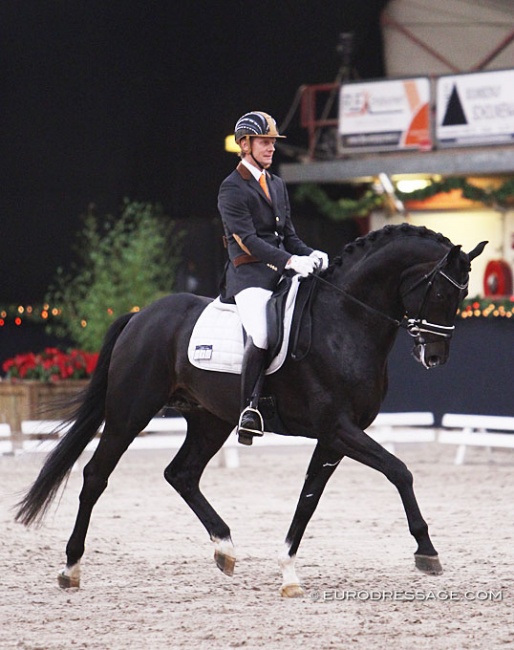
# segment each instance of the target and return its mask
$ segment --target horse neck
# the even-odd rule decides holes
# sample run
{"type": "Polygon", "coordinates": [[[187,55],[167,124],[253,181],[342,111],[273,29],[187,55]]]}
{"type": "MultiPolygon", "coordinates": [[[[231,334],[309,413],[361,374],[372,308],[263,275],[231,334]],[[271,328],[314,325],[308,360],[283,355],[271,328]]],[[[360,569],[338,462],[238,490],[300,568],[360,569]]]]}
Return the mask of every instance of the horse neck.
{"type": "Polygon", "coordinates": [[[404,270],[403,265],[386,260],[384,255],[376,255],[365,257],[347,268],[343,265],[335,275],[334,281],[344,292],[373,309],[395,320],[400,320],[403,315],[403,309],[399,289],[401,274],[404,270]]]}
{"type": "Polygon", "coordinates": [[[371,246],[357,257],[349,260],[343,259],[343,264],[334,277],[334,281],[346,292],[357,300],[394,319],[399,320],[403,317],[403,307],[400,292],[402,273],[414,265],[433,260],[438,260],[443,254],[438,243],[434,242],[432,246],[427,239],[421,240],[416,237],[406,237],[391,240],[385,245],[375,249],[371,246]]]}

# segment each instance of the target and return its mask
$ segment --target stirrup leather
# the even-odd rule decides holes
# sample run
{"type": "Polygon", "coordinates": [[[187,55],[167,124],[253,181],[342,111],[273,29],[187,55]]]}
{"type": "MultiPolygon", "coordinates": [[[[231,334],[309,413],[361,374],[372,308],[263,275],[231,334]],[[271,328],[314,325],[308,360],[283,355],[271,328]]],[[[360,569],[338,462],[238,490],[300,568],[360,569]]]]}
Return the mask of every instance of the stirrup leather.
{"type": "Polygon", "coordinates": [[[238,432],[246,432],[252,435],[263,436],[264,428],[264,422],[261,414],[258,409],[248,406],[242,412],[239,419],[238,428],[238,432]],[[250,413],[248,412],[255,413],[258,417],[260,425],[260,429],[255,429],[242,426],[242,420],[245,414],[250,413]]]}

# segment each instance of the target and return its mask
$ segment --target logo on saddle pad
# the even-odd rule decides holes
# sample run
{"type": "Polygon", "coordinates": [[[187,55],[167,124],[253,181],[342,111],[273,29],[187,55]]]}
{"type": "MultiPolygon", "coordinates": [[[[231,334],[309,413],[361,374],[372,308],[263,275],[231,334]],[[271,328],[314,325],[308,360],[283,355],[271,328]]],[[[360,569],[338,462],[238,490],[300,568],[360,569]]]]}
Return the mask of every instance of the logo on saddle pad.
{"type": "MultiPolygon", "coordinates": [[[[244,331],[238,313],[236,305],[232,304],[222,303],[218,297],[204,309],[196,323],[192,332],[188,348],[188,359],[191,364],[199,369],[237,374],[241,373],[243,355],[244,351],[244,331]]],[[[283,364],[287,355],[290,331],[300,276],[296,275],[292,278],[290,288],[285,299],[284,324],[284,333],[282,343],[279,351],[266,370],[266,374],[271,374],[277,371],[283,364]]]]}

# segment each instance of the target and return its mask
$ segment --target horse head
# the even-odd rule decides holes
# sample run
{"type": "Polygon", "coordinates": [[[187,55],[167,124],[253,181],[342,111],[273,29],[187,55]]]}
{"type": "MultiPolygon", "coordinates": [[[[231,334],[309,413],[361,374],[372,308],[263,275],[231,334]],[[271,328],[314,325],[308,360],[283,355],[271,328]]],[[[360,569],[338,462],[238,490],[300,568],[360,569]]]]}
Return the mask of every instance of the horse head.
{"type": "Polygon", "coordinates": [[[452,245],[437,262],[432,261],[414,265],[403,273],[401,285],[401,293],[408,324],[408,331],[415,340],[413,355],[415,359],[428,369],[442,365],[447,361],[449,354],[449,344],[454,331],[456,314],[460,302],[466,297],[472,260],[481,254],[487,242],[481,242],[468,254],[464,253],[459,246],[452,245]]]}

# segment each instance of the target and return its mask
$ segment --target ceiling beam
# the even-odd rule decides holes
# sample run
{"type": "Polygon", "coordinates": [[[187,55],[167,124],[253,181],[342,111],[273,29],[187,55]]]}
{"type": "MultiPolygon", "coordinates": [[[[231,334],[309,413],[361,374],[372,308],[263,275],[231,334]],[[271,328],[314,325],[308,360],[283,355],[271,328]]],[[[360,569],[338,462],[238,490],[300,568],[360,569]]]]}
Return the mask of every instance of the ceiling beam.
{"type": "Polygon", "coordinates": [[[281,163],[279,172],[284,181],[289,184],[300,183],[352,183],[374,179],[381,172],[389,176],[403,174],[454,176],[493,175],[514,175],[514,146],[499,146],[495,147],[449,149],[426,152],[392,152],[378,154],[356,155],[348,158],[300,163],[281,163]]]}

